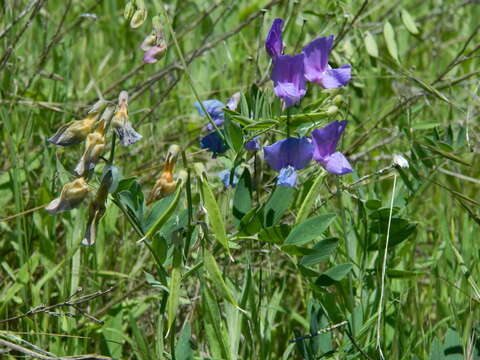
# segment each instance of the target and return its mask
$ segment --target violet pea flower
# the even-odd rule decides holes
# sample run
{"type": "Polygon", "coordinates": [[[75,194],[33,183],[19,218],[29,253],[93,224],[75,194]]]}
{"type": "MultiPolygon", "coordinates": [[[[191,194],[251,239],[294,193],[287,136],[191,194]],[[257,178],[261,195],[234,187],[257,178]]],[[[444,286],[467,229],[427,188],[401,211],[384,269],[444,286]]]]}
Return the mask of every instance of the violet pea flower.
{"type": "Polygon", "coordinates": [[[267,53],[275,60],[276,56],[282,55],[283,50],[282,31],[283,26],[284,22],[282,18],[276,18],[273,22],[268,34],[267,35],[265,44],[267,53]]]}
{"type": "Polygon", "coordinates": [[[297,181],[298,175],[293,167],[289,166],[288,167],[281,169],[277,180],[277,184],[280,186],[289,187],[294,187],[297,181]]]}
{"type": "Polygon", "coordinates": [[[235,174],[234,172],[232,184],[231,182],[230,184],[231,172],[230,170],[223,170],[217,174],[226,188],[227,188],[230,186],[233,188],[235,188],[238,183],[239,179],[236,173],[235,174]]]}
{"type": "Polygon", "coordinates": [[[212,132],[211,134],[207,135],[200,140],[200,146],[202,149],[206,149],[213,153],[213,158],[217,158],[218,154],[222,154],[226,152],[227,148],[226,144],[225,144],[220,136],[217,132],[212,132]]]}
{"type": "Polygon", "coordinates": [[[286,107],[289,107],[295,104],[299,104],[301,99],[306,95],[306,83],[304,75],[304,54],[299,54],[294,56],[284,55],[277,56],[273,64],[273,70],[272,68],[271,78],[274,83],[274,91],[277,97],[281,98],[284,102],[286,107]]]}
{"type": "Polygon", "coordinates": [[[304,63],[305,77],[309,82],[318,83],[324,88],[328,89],[332,88],[336,88],[347,85],[351,78],[351,69],[350,65],[344,65],[337,69],[332,69],[328,63],[328,58],[332,48],[334,37],[332,35],[327,37],[317,38],[304,47],[302,51],[304,55],[304,63]]]}
{"type": "Polygon", "coordinates": [[[336,150],[338,142],[347,124],[346,120],[342,121],[335,121],[326,126],[321,129],[317,129],[313,130],[312,135],[314,149],[313,154],[313,159],[322,165],[327,172],[338,175],[342,175],[353,172],[353,170],[350,164],[344,155],[336,150]]]}
{"type": "Polygon", "coordinates": [[[277,142],[269,146],[264,147],[264,153],[266,161],[272,169],[280,173],[277,184],[291,187],[295,185],[297,177],[295,170],[299,170],[302,169],[308,165],[312,158],[313,152],[313,144],[305,137],[300,138],[288,138],[277,142]]]}
{"type": "MultiPolygon", "coordinates": [[[[224,103],[216,99],[212,99],[210,100],[206,100],[202,102],[203,105],[217,127],[219,127],[223,124],[224,120],[224,114],[223,109],[226,105],[224,103]]],[[[201,116],[206,116],[206,115],[199,103],[195,101],[194,105],[201,116]]],[[[213,125],[210,123],[206,125],[206,130],[213,131],[214,129],[213,125]]]]}
{"type": "Polygon", "coordinates": [[[258,136],[253,139],[245,143],[244,147],[246,151],[254,152],[260,149],[259,138],[259,136],[258,136]]]}

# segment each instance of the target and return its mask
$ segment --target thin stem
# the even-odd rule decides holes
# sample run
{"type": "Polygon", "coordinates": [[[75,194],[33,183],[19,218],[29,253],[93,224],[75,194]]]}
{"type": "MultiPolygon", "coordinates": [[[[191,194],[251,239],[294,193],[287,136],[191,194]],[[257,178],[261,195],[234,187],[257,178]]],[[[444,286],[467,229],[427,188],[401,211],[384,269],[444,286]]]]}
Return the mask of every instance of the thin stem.
{"type": "Polygon", "coordinates": [[[377,347],[380,354],[381,359],[385,359],[381,348],[381,335],[380,337],[381,329],[380,331],[382,316],[383,300],[384,296],[385,284],[385,280],[387,261],[388,248],[389,242],[391,223],[392,216],[393,210],[393,204],[395,195],[397,174],[394,174],[394,179],[391,199],[390,208],[389,218],[388,223],[386,240],[383,259],[381,279],[381,289],[379,305],[378,309],[377,332],[377,347]]]}
{"type": "Polygon", "coordinates": [[[173,28],[168,14],[163,5],[159,5],[164,16],[168,29],[173,40],[181,63],[183,68],[183,70],[186,75],[193,93],[202,110],[206,115],[208,120],[216,131],[219,136],[221,137],[222,141],[225,141],[224,135],[221,132],[211,117],[206,108],[201,100],[199,95],[195,87],[194,82],[188,70],[188,66],[178,42],[175,32],[173,28]]]}

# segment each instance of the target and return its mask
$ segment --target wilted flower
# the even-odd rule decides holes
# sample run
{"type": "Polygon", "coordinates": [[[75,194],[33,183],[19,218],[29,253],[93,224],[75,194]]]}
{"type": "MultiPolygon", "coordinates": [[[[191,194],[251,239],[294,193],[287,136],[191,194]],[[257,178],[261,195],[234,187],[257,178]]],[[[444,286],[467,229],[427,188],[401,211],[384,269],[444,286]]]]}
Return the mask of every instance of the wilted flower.
{"type": "Polygon", "coordinates": [[[85,150],[80,160],[75,169],[75,172],[80,176],[87,176],[90,172],[94,170],[96,163],[100,157],[102,155],[106,145],[105,134],[106,122],[103,118],[99,123],[95,131],[87,136],[85,150]]]}
{"type": "Polygon", "coordinates": [[[232,183],[230,183],[231,175],[231,171],[227,170],[223,170],[217,174],[218,176],[221,180],[224,185],[224,186],[228,188],[231,184],[232,189],[233,188],[238,184],[239,179],[237,175],[237,174],[234,173],[233,176],[232,183]]]}
{"type": "Polygon", "coordinates": [[[330,173],[338,175],[346,174],[352,172],[353,170],[350,164],[344,155],[336,150],[338,142],[347,124],[346,120],[342,121],[335,121],[321,129],[315,129],[312,133],[312,138],[314,146],[313,158],[318,162],[330,173]]]}
{"type": "MultiPolygon", "coordinates": [[[[291,167],[294,170],[298,170],[302,169],[308,165],[312,158],[313,150],[313,144],[305,137],[300,138],[288,138],[277,142],[269,146],[264,147],[265,160],[273,170],[280,172],[284,169],[291,167]]],[[[281,173],[282,177],[278,179],[279,183],[291,183],[296,181],[296,176],[293,178],[292,170],[288,170],[281,173]]]]}
{"type": "Polygon", "coordinates": [[[294,187],[297,181],[298,174],[294,171],[296,170],[291,166],[287,166],[289,167],[283,168],[281,169],[277,180],[277,184],[281,186],[290,187],[294,187]]]}
{"type": "Polygon", "coordinates": [[[65,146],[69,146],[78,144],[83,141],[92,130],[96,120],[98,116],[98,112],[87,115],[86,119],[73,121],[66,124],[59,128],[55,134],[51,137],[47,139],[47,141],[56,145],[65,146]]]}
{"type": "Polygon", "coordinates": [[[337,69],[332,69],[328,63],[328,58],[333,45],[334,36],[329,36],[315,39],[303,48],[305,77],[308,81],[320,84],[323,88],[337,88],[345,85],[350,81],[351,75],[351,69],[350,65],[344,65],[337,69]]]}
{"type": "Polygon", "coordinates": [[[227,148],[226,144],[224,142],[220,136],[217,132],[213,132],[208,135],[207,135],[200,140],[200,147],[203,149],[207,149],[211,152],[213,153],[213,158],[217,158],[218,154],[222,154],[226,152],[227,148]]]}
{"type": "Polygon", "coordinates": [[[108,102],[104,100],[98,100],[90,109],[86,118],[82,120],[78,120],[67,123],[58,129],[55,135],[47,139],[47,141],[56,145],[67,146],[75,145],[83,141],[92,130],[100,112],[105,108],[108,102]]]}
{"type": "Polygon", "coordinates": [[[56,214],[63,211],[70,210],[78,206],[87,196],[89,191],[88,186],[84,178],[82,177],[64,185],[61,192],[60,196],[51,201],[44,209],[51,214],[56,214]]]}
{"type": "Polygon", "coordinates": [[[89,207],[89,215],[86,229],[84,237],[82,241],[82,245],[91,245],[95,244],[98,225],[99,222],[106,210],[106,206],[105,206],[108,196],[109,190],[113,183],[113,167],[109,167],[105,172],[102,178],[101,183],[97,191],[95,198],[90,202],[89,207]]]}
{"type": "Polygon", "coordinates": [[[133,144],[141,139],[142,135],[138,134],[133,128],[128,115],[128,93],[125,91],[120,91],[118,103],[119,101],[118,109],[112,121],[112,126],[114,130],[119,138],[122,145],[126,147],[133,144]]]}
{"type": "Polygon", "coordinates": [[[265,44],[267,53],[274,59],[278,56],[282,55],[283,49],[282,34],[282,30],[284,21],[280,17],[274,20],[267,36],[265,44]]]}
{"type": "Polygon", "coordinates": [[[256,151],[260,149],[259,138],[259,136],[258,136],[253,139],[247,142],[246,142],[244,146],[247,151],[251,151],[252,152],[256,151]]]}
{"type": "Polygon", "coordinates": [[[173,174],[174,166],[175,166],[180,149],[177,145],[172,145],[169,149],[166,158],[162,173],[159,178],[156,182],[150,194],[147,204],[148,205],[174,192],[176,188],[177,183],[174,179],[173,174]]]}
{"type": "Polygon", "coordinates": [[[300,102],[301,98],[305,96],[306,92],[306,84],[304,74],[304,54],[300,54],[295,56],[283,55],[277,56],[274,62],[271,77],[274,83],[274,91],[277,97],[281,98],[285,102],[285,106],[289,107],[300,102]]]}

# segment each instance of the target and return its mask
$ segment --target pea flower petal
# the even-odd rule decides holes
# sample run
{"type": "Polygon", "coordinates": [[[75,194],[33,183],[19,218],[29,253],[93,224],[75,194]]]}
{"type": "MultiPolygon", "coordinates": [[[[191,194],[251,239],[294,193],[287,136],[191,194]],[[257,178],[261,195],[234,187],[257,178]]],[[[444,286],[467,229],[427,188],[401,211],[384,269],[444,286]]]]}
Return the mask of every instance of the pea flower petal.
{"type": "Polygon", "coordinates": [[[85,119],[73,121],[66,124],[59,128],[55,134],[51,137],[46,140],[53,144],[66,147],[78,144],[83,141],[92,130],[96,120],[98,116],[98,113],[93,113],[88,115],[85,119]]]}
{"type": "Polygon", "coordinates": [[[247,142],[246,142],[244,146],[246,150],[252,152],[256,151],[260,149],[259,138],[259,136],[258,136],[253,139],[247,142]]]}
{"type": "Polygon", "coordinates": [[[317,83],[326,88],[336,88],[347,85],[350,80],[351,76],[351,69],[350,65],[345,65],[337,69],[332,69],[328,64],[328,58],[333,45],[334,36],[332,35],[327,37],[317,38],[304,47],[302,51],[304,55],[305,77],[309,82],[317,83]]]}
{"type": "Polygon", "coordinates": [[[231,171],[227,170],[223,170],[217,174],[226,188],[227,188],[231,185],[232,188],[236,188],[235,187],[238,183],[239,179],[237,175],[238,174],[234,174],[232,183],[230,183],[231,173],[231,171]]]}
{"type": "Polygon", "coordinates": [[[119,95],[118,103],[119,103],[117,112],[115,114],[111,123],[113,128],[117,135],[122,145],[126,147],[131,145],[142,139],[142,135],[141,135],[134,130],[128,116],[128,93],[125,91],[121,91],[119,95]]]}
{"type": "Polygon", "coordinates": [[[282,18],[276,18],[273,22],[271,27],[267,35],[265,44],[266,50],[270,57],[275,58],[280,55],[282,55],[283,48],[282,35],[282,30],[284,22],[282,18]]]}
{"type": "Polygon", "coordinates": [[[269,146],[264,147],[265,160],[273,170],[278,172],[283,168],[290,166],[297,170],[303,169],[311,161],[313,153],[313,144],[305,137],[300,138],[288,138],[277,142],[269,146]]]}
{"type": "MultiPolygon", "coordinates": [[[[210,100],[206,100],[202,102],[206,110],[209,114],[212,119],[215,120],[224,119],[224,114],[223,109],[226,105],[224,103],[216,99],[212,99],[210,100]]],[[[194,105],[198,111],[201,117],[202,116],[207,116],[198,102],[195,102],[194,105]]]]}
{"type": "Polygon", "coordinates": [[[237,107],[239,103],[241,96],[240,92],[236,92],[238,93],[233,94],[231,98],[228,101],[226,107],[231,110],[236,110],[237,107]]]}
{"type": "Polygon", "coordinates": [[[277,56],[274,62],[271,77],[274,83],[274,91],[277,97],[281,98],[285,102],[285,106],[289,107],[295,104],[299,104],[300,100],[306,95],[306,84],[304,74],[304,54],[299,54],[294,56],[283,55],[277,56]]]}
{"type": "Polygon", "coordinates": [[[213,153],[213,158],[217,158],[218,154],[222,154],[226,152],[227,148],[221,137],[219,136],[217,132],[214,132],[204,137],[200,140],[200,145],[202,149],[207,149],[211,152],[213,153]]]}
{"type": "Polygon", "coordinates": [[[337,175],[341,175],[352,172],[353,170],[350,164],[346,158],[342,153],[336,151],[337,144],[347,124],[346,120],[342,121],[335,121],[321,129],[315,129],[312,133],[312,139],[314,147],[313,155],[313,159],[318,162],[329,172],[337,175]]]}
{"type": "Polygon", "coordinates": [[[290,166],[281,169],[279,175],[277,179],[277,185],[282,186],[289,187],[293,187],[296,185],[298,176],[294,168],[290,166]]]}
{"type": "Polygon", "coordinates": [[[143,59],[144,62],[150,64],[158,62],[164,53],[167,47],[163,46],[152,46],[146,51],[145,51],[143,59]]]}

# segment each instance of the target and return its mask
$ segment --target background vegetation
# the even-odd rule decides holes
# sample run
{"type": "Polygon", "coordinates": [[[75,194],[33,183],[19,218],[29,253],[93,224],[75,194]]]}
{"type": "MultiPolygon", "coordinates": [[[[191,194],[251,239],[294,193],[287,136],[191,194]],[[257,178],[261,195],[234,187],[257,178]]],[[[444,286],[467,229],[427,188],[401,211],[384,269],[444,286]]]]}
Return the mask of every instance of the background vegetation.
{"type": "MultiPolygon", "coordinates": [[[[146,359],[286,359],[291,358],[380,359],[462,359],[479,359],[479,211],[478,64],[480,7],[478,1],[405,0],[395,1],[215,1],[195,0],[146,2],[149,18],[135,30],[123,19],[124,1],[91,1],[4,0],[0,9],[0,124],[1,130],[0,201],[0,352],[6,360],[36,354],[46,359],[94,353],[89,358],[146,359]],[[278,103],[273,98],[264,39],[273,18],[284,17],[286,53],[293,53],[315,37],[334,34],[337,40],[330,61],[333,65],[352,64],[353,81],[341,91],[340,111],[317,123],[346,119],[350,121],[341,144],[356,172],[340,178],[323,176],[310,214],[321,230],[303,245],[305,237],[285,247],[285,236],[298,220],[298,212],[320,171],[316,164],[301,172],[301,184],[294,190],[275,189],[275,175],[258,157],[256,169],[250,157],[241,165],[255,175],[255,186],[242,183],[235,189],[225,188],[216,174],[232,165],[237,153],[233,150],[215,160],[198,146],[206,121],[192,107],[196,100],[169,34],[167,54],[157,63],[144,65],[139,45],[151,30],[151,19],[165,5],[200,98],[226,100],[238,90],[245,96],[239,113],[260,123],[278,103]],[[146,246],[132,224],[113,202],[121,198],[111,195],[94,247],[80,246],[88,216],[87,205],[52,217],[42,208],[61,191],[82,151],[82,146],[61,149],[45,142],[65,122],[82,118],[88,106],[100,98],[114,100],[123,89],[130,91],[130,119],[144,139],[130,148],[117,147],[115,161],[125,179],[136,177],[146,197],[161,169],[169,144],[178,143],[187,155],[176,168],[191,168],[191,200],[183,190],[174,214],[146,246]],[[274,220],[259,215],[248,230],[232,212],[232,202],[238,205],[253,188],[252,208],[274,211],[274,220]],[[218,228],[212,227],[212,207],[218,206],[232,256],[218,243],[218,228]],[[291,339],[346,320],[348,324],[310,339],[289,343],[291,339]],[[399,170],[391,166],[395,153],[407,158],[411,167],[399,170]],[[193,163],[204,163],[207,179],[195,175],[193,163]],[[387,228],[390,241],[384,262],[387,228]]],[[[297,113],[322,110],[331,100],[330,93],[311,86],[297,113]]],[[[142,205],[142,191],[128,179],[122,189],[142,205]]],[[[156,217],[171,203],[172,197],[156,204],[156,217]]],[[[262,144],[272,144],[276,132],[272,130],[263,135],[262,144]]],[[[253,129],[269,129],[264,123],[253,129]]]]}

